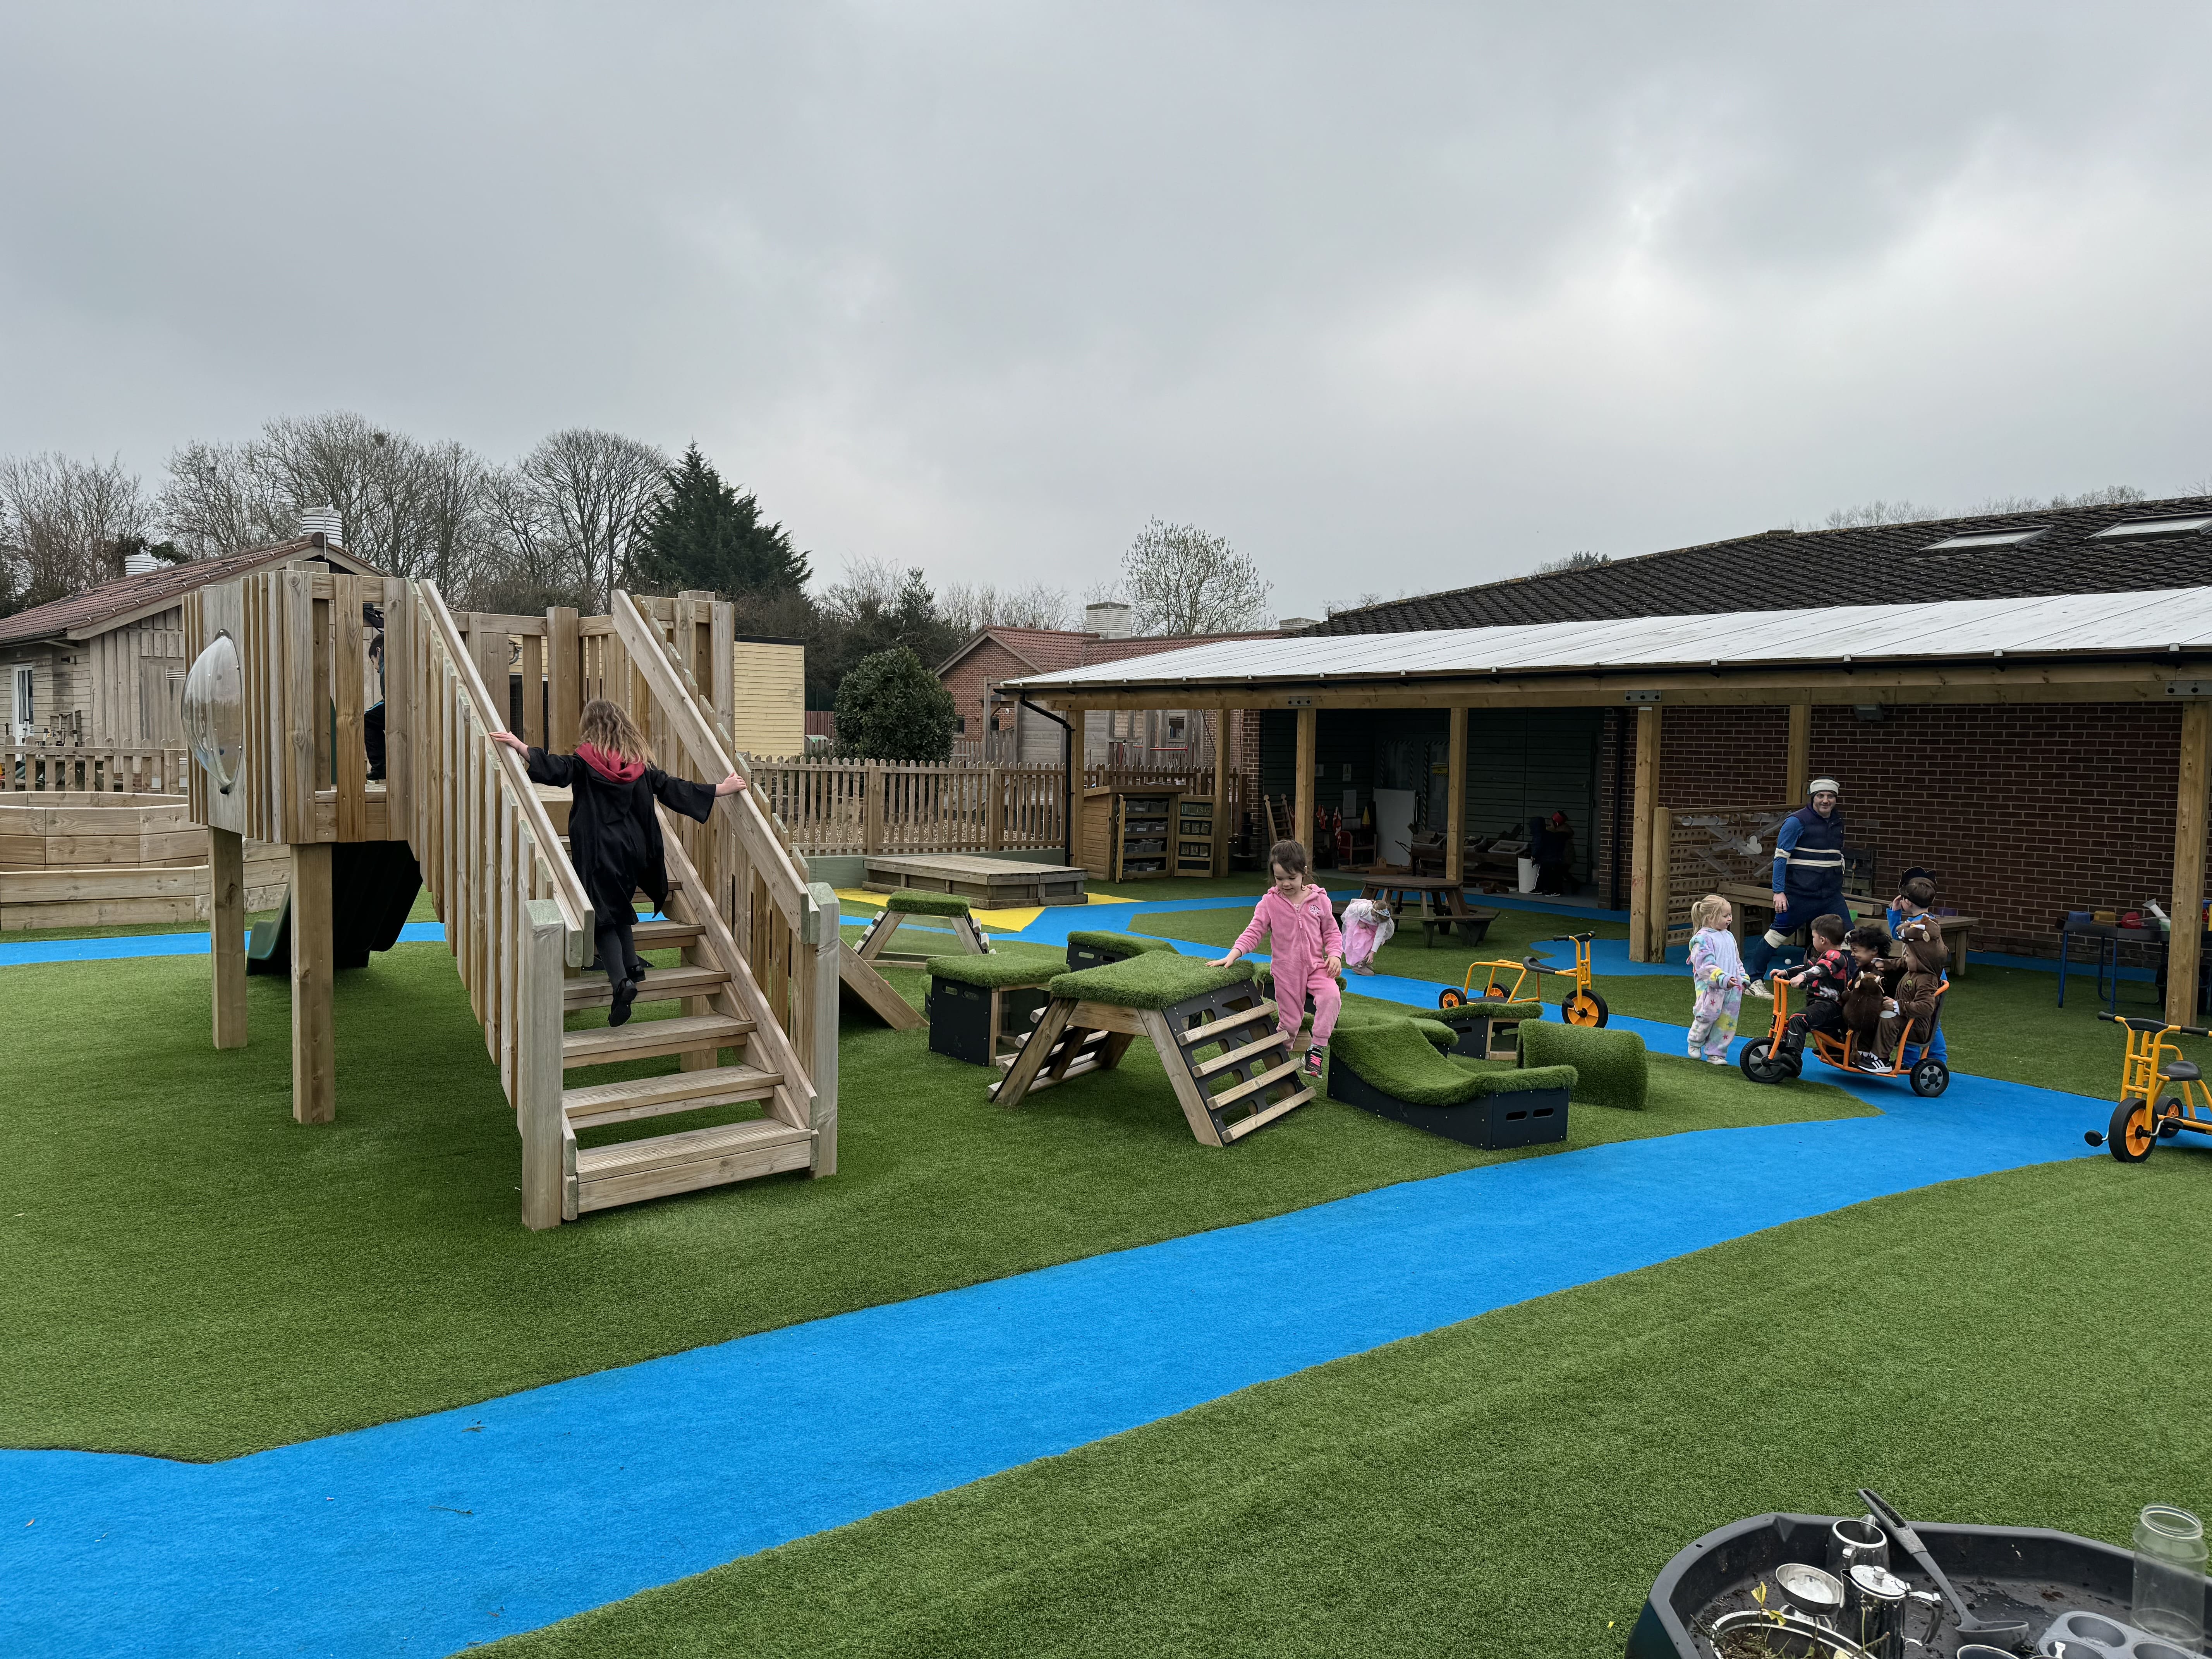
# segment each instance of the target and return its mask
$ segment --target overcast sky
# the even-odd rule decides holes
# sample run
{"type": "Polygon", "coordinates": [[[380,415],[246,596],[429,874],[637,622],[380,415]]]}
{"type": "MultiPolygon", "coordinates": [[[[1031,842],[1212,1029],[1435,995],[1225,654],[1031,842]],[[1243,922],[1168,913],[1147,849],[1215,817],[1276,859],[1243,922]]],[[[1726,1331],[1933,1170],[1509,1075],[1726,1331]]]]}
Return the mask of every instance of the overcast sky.
{"type": "Polygon", "coordinates": [[[1959,509],[1986,497],[2127,483],[2174,495],[2212,475],[2207,386],[2212,232],[2212,10],[2199,4],[1316,6],[787,5],[47,4],[5,0],[0,29],[0,452],[118,453],[154,480],[180,440],[245,437],[267,416],[336,409],[507,458],[559,426],[604,425],[678,448],[694,437],[834,573],[848,556],[886,556],[946,579],[1090,585],[1151,515],[1200,523],[1260,559],[1281,611],[1490,579],[1579,548],[1620,555],[1742,533],[1882,495],[1959,509]]]}

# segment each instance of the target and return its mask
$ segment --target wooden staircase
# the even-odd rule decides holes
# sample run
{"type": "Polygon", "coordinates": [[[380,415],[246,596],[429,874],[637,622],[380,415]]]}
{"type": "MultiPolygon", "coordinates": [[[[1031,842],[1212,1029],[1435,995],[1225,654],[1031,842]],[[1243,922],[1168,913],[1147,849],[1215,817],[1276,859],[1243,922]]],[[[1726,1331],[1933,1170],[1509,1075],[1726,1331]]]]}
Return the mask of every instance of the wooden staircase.
{"type": "MultiPolygon", "coordinates": [[[[410,642],[430,754],[418,852],[515,1113],[524,1146],[524,1221],[541,1228],[609,1207],[787,1171],[835,1172],[838,931],[835,893],[805,881],[748,791],[722,799],[708,825],[661,815],[670,885],[665,916],[637,923],[633,939],[638,952],[677,951],[678,963],[648,969],[629,1023],[566,1029],[568,1018],[611,1006],[611,986],[591,957],[592,915],[556,824],[567,803],[538,797],[513,756],[488,741],[495,724],[480,666],[508,660],[503,640],[464,641],[430,583],[419,583],[410,642]],[[760,1115],[582,1146],[577,1133],[734,1108],[760,1115]],[[673,1063],[653,1076],[604,1080],[603,1067],[673,1063]]],[[[728,749],[672,647],[684,645],[684,611],[668,600],[675,621],[659,630],[628,594],[617,593],[614,616],[578,623],[575,696],[628,689],[627,704],[670,772],[717,780],[732,769],[728,749]]],[[[548,684],[558,693],[562,659],[548,655],[548,684]]],[[[562,635],[549,618],[548,651],[562,635]]]]}

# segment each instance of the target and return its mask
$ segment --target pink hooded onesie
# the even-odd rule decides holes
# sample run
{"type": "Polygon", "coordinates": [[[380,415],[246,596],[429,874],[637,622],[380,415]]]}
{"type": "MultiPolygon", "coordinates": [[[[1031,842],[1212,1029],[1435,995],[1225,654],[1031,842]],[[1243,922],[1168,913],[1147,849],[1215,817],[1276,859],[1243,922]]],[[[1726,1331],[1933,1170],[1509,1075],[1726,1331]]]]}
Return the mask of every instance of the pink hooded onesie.
{"type": "Polygon", "coordinates": [[[1295,904],[1273,887],[1260,898],[1252,920],[1236,940],[1237,951],[1249,953],[1264,935],[1268,936],[1279,1032],[1293,1049],[1304,1017],[1305,996],[1310,994],[1316,1003],[1312,1037],[1316,1045],[1326,1044],[1341,1009],[1341,994],[1328,968],[1328,957],[1342,953],[1342,939],[1327,892],[1316,884],[1308,885],[1303,903],[1295,904]]]}

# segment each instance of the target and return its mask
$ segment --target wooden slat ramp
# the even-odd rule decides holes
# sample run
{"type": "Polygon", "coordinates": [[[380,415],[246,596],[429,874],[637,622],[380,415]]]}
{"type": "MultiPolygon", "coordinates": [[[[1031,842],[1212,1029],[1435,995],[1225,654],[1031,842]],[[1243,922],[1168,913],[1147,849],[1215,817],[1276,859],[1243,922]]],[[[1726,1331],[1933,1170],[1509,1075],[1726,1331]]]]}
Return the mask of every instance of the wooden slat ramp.
{"type": "Polygon", "coordinates": [[[1277,1006],[1250,981],[1249,963],[1222,970],[1161,952],[1066,975],[1052,982],[1052,999],[1020,1047],[999,1060],[1006,1074],[990,1091],[1000,1105],[1016,1107],[1033,1093],[1116,1065],[1138,1036],[1152,1040],[1193,1135],[1203,1145],[1224,1147],[1275,1121],[1314,1097],[1273,1031],[1277,1006]],[[1145,1003],[1163,1000],[1162,987],[1190,992],[1159,1006],[1133,1006],[1115,1000],[1124,994],[1145,1003]]]}

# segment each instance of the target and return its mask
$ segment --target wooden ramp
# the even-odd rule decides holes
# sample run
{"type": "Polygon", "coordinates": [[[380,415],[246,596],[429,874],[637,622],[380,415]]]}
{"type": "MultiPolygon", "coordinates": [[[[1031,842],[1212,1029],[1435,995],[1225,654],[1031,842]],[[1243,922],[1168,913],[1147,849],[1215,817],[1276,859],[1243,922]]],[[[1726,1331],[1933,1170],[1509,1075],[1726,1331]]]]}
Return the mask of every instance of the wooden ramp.
{"type": "Polygon", "coordinates": [[[920,967],[935,957],[964,954],[988,955],[991,947],[971,915],[894,910],[887,908],[877,913],[849,953],[869,965],[878,963],[920,967]],[[951,942],[944,948],[931,947],[923,951],[892,952],[889,948],[902,925],[910,921],[919,927],[946,934],[951,942]]]}
{"type": "Polygon", "coordinates": [[[860,957],[854,951],[840,951],[840,979],[842,999],[865,1008],[895,1030],[915,1030],[923,1024],[923,1016],[884,979],[870,961],[860,957]]]}
{"type": "Polygon", "coordinates": [[[991,1097],[1005,1107],[1018,1106],[1030,1093],[1118,1065],[1131,1042],[1141,1035],[1152,1042],[1194,1136],[1203,1145],[1225,1147],[1314,1097],[1274,1030],[1276,1006],[1249,983],[1224,988],[1162,1009],[1139,1009],[1066,998],[1054,998],[1022,1046],[999,1061],[1007,1074],[991,1090],[991,1097]]]}

